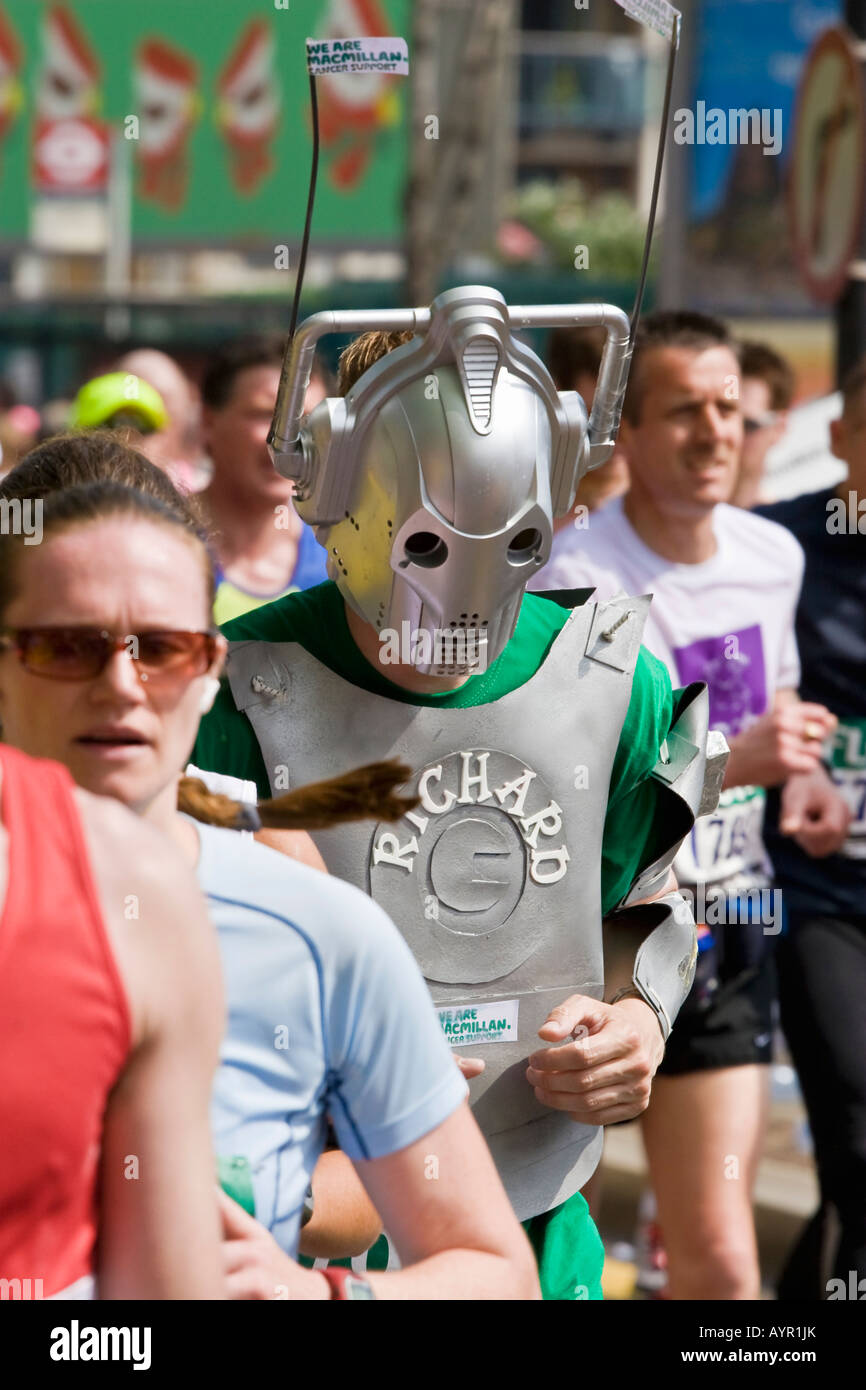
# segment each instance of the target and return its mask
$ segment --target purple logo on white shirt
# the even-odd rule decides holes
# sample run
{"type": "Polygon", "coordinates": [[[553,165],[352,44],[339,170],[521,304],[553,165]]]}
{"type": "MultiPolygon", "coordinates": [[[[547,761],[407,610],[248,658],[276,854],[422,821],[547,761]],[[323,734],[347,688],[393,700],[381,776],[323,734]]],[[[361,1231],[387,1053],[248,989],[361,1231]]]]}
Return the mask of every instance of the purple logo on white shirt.
{"type": "Polygon", "coordinates": [[[737,734],[765,712],[767,704],[767,689],[761,628],[757,624],[734,632],[699,640],[674,650],[680,682],[684,685],[694,681],[704,681],[709,686],[710,726],[729,736],[737,734]]]}

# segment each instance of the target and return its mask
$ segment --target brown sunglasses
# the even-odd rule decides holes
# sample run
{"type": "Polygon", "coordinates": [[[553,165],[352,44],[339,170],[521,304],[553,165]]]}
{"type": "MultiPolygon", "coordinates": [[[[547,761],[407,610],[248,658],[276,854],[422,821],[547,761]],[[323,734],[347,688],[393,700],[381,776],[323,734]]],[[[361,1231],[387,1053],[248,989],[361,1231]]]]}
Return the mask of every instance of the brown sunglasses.
{"type": "Polygon", "coordinates": [[[22,666],[32,674],[55,680],[72,681],[93,679],[102,673],[115,653],[124,651],[135,661],[141,678],[156,681],[170,679],[192,679],[207,672],[216,658],[218,634],[212,631],[155,630],[121,636],[93,627],[36,627],[32,628],[0,628],[0,646],[15,650],[22,666]]]}

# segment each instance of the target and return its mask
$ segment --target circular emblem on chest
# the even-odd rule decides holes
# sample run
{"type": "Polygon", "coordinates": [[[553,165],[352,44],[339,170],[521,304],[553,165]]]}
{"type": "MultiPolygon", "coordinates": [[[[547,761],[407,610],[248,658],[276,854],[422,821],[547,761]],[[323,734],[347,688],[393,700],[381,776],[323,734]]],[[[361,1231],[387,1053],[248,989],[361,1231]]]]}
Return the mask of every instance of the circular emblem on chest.
{"type": "Polygon", "coordinates": [[[452,753],[422,769],[414,783],[422,803],[396,825],[378,825],[373,837],[369,869],[371,895],[398,923],[428,979],[449,982],[485,981],[509,973],[533,952],[543,930],[542,911],[551,888],[566,876],[569,858],[561,809],[538,774],[521,760],[497,750],[473,749],[452,753]]]}
{"type": "Polygon", "coordinates": [[[431,850],[428,866],[430,888],[442,913],[459,914],[461,929],[478,932],[491,929],[507,919],[522,894],[525,880],[525,851],[516,827],[503,819],[500,813],[479,808],[474,814],[450,813],[431,850]]]}

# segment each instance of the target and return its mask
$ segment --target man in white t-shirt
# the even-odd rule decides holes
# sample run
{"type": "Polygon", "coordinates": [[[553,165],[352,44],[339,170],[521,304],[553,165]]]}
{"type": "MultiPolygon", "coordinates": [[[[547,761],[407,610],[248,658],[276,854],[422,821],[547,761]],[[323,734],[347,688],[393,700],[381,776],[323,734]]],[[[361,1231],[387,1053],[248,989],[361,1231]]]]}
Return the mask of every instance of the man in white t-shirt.
{"type": "Polygon", "coordinates": [[[723,323],[693,313],[660,313],[646,319],[636,345],[619,443],[629,464],[631,490],[591,515],[579,508],[573,526],[556,536],[550,562],[531,587],[542,590],[590,588],[603,600],[620,591],[654,596],[643,640],[668,667],[675,685],[708,682],[711,726],[724,732],[732,748],[720,807],[686,840],[674,866],[681,886],[694,894],[700,953],[697,978],[661,1067],[644,1125],[644,1136],[668,1257],[671,1297],[694,1299],[758,1298],[760,1277],[750,1198],[764,1129],[772,1038],[772,977],[766,947],[782,926],[761,836],[765,788],[818,766],[822,741],[836,721],[823,706],[798,703],[799,663],[793,624],[804,564],[800,545],[781,527],[726,504],[735,487],[742,439],[738,358],[723,323]]]}

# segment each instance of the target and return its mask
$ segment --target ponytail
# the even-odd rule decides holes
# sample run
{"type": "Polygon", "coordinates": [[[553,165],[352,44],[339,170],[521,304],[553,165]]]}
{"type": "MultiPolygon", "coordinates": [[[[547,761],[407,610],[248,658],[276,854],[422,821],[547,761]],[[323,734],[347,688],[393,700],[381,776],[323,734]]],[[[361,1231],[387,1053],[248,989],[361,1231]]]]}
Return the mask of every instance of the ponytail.
{"type": "Polygon", "coordinates": [[[179,782],[178,809],[204,823],[237,830],[266,828],[298,830],[322,830],[341,823],[365,819],[395,821],[419,805],[420,797],[400,795],[394,790],[413,775],[410,767],[393,759],[369,764],[333,778],[303,786],[276,798],[259,802],[256,807],[210,791],[199,778],[183,776],[179,782]]]}

